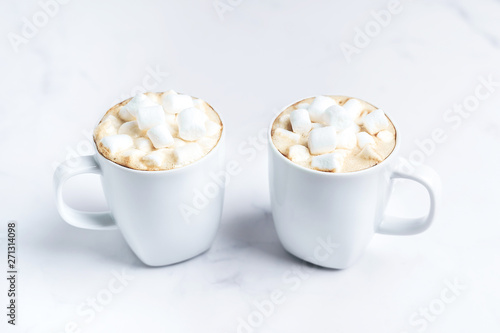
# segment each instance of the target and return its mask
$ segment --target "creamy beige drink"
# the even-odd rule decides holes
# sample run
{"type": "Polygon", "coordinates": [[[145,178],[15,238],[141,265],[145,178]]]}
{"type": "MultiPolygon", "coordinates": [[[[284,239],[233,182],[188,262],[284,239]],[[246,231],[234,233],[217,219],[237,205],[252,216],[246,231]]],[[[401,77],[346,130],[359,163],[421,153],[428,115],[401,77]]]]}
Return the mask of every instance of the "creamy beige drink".
{"type": "Polygon", "coordinates": [[[294,104],[283,111],[274,121],[271,134],[274,145],[282,154],[296,164],[316,170],[328,172],[352,172],[369,168],[379,163],[388,157],[394,149],[396,141],[396,132],[393,124],[383,111],[364,101],[354,98],[343,96],[319,96],[305,99],[294,104]]]}
{"type": "Polygon", "coordinates": [[[94,139],[99,153],[111,161],[132,169],[153,171],[158,170],[167,170],[185,166],[198,160],[207,154],[217,145],[222,133],[222,123],[220,118],[210,105],[203,100],[171,91],[161,93],[151,93],[139,94],[112,107],[104,116],[94,131],[94,139]]]}

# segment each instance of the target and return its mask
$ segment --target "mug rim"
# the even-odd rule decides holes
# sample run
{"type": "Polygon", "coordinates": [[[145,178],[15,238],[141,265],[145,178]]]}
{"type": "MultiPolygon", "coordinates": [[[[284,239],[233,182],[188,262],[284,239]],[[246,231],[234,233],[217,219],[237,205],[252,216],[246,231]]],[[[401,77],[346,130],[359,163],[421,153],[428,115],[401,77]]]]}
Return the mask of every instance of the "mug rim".
{"type": "MultiPolygon", "coordinates": [[[[209,103],[203,100],[217,114],[220,120],[222,130],[218,141],[216,145],[206,154],[199,159],[187,165],[177,168],[162,170],[140,170],[127,167],[117,163],[107,158],[100,153],[93,135],[92,136],[92,140],[95,151],[94,157],[98,155],[108,162],[109,162],[116,167],[132,172],[136,172],[146,174],[159,174],[177,172],[181,172],[181,170],[185,170],[190,167],[198,164],[202,162],[208,156],[213,154],[216,150],[220,149],[219,147],[222,143],[225,137],[225,124],[222,117],[220,113],[216,111],[209,103]]],[[[98,121],[96,126],[94,126],[94,130],[99,125],[102,118],[102,116],[98,121]]],[[[188,95],[192,97],[199,98],[194,96],[188,95]]],[[[127,99],[123,100],[126,101],[127,99]]]]}
{"type": "MultiPolygon", "coordinates": [[[[384,111],[384,112],[394,126],[396,134],[395,138],[396,142],[394,148],[388,156],[384,160],[373,166],[360,170],[348,172],[342,172],[336,173],[317,170],[302,166],[293,162],[286,157],[277,149],[272,140],[272,128],[275,121],[284,111],[293,105],[306,99],[316,97],[321,95],[316,95],[303,98],[284,107],[272,119],[268,131],[268,142],[271,147],[271,150],[287,163],[300,170],[321,176],[330,177],[353,177],[362,174],[371,173],[375,169],[379,169],[380,166],[388,164],[390,160],[392,160],[398,151],[400,143],[400,134],[395,121],[384,111]]],[[[379,108],[362,99],[355,97],[344,95],[337,95],[323,94],[320,96],[340,96],[359,99],[378,109],[379,108]]]]}

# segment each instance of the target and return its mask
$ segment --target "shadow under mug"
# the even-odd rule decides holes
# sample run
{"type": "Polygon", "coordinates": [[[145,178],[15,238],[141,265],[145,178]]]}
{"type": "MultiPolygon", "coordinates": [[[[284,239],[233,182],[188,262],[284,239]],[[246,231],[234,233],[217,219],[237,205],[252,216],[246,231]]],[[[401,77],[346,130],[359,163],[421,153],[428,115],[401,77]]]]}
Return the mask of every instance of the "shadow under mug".
{"type": "Polygon", "coordinates": [[[127,168],[108,160],[99,153],[91,156],[82,156],[72,163],[65,161],[55,170],[54,177],[57,209],[62,218],[69,224],[80,228],[98,230],[110,230],[118,228],[133,251],[145,264],[152,266],[162,266],[184,261],[208,250],[213,242],[221,219],[225,186],[225,179],[216,178],[224,169],[224,128],[219,142],[210,152],[199,160],[177,169],[158,171],[144,171],[127,168]],[[105,197],[109,207],[109,212],[86,212],[73,209],[64,202],[62,192],[63,185],[70,177],[86,173],[100,174],[105,197]],[[199,200],[199,196],[210,196],[204,200],[199,200]],[[209,186],[211,192],[205,193],[209,186]]]}
{"type": "Polygon", "coordinates": [[[279,152],[272,142],[271,132],[276,116],[272,121],[268,132],[269,158],[269,181],[273,219],[278,236],[284,248],[290,253],[304,260],[323,267],[342,269],[351,266],[361,257],[372,237],[376,233],[392,235],[409,235],[421,233],[429,227],[435,216],[437,195],[440,191],[440,182],[437,173],[428,167],[422,167],[409,174],[398,170],[397,156],[401,139],[400,133],[392,120],[397,132],[396,145],[392,153],[381,163],[364,170],[344,173],[333,173],[314,170],[295,164],[279,152]],[[414,181],[424,186],[429,195],[430,209],[426,215],[418,218],[398,217],[385,215],[385,210],[393,188],[393,182],[397,179],[405,179],[414,181]]]}

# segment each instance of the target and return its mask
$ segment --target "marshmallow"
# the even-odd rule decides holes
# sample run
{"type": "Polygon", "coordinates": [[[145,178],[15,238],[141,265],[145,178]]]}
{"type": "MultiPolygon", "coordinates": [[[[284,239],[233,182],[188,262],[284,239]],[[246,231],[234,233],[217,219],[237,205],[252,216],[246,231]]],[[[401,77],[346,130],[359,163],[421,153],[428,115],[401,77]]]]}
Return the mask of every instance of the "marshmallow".
{"type": "Polygon", "coordinates": [[[306,147],[302,145],[294,145],[289,148],[288,155],[287,155],[290,160],[294,162],[302,162],[308,160],[310,156],[309,149],[306,147]]]}
{"type": "Polygon", "coordinates": [[[309,135],[308,144],[311,154],[315,155],[327,153],[331,152],[335,149],[337,144],[336,131],[334,127],[328,126],[329,127],[324,127],[312,130],[309,135]]]}
{"type": "Polygon", "coordinates": [[[183,146],[187,144],[188,143],[183,140],[178,138],[174,138],[174,147],[179,147],[183,146]]]}
{"type": "Polygon", "coordinates": [[[138,125],[137,121],[130,121],[122,124],[118,130],[118,134],[126,134],[134,138],[141,136],[142,132],[139,128],[138,125]]]}
{"type": "Polygon", "coordinates": [[[276,128],[274,132],[275,135],[283,139],[291,142],[297,144],[300,140],[300,135],[287,130],[282,128],[276,128]]]}
{"type": "Polygon", "coordinates": [[[186,95],[176,94],[169,94],[167,95],[163,95],[162,100],[162,104],[164,109],[166,113],[176,114],[180,112],[185,109],[192,108],[194,105],[193,100],[190,96],[186,95]]]}
{"type": "Polygon", "coordinates": [[[337,149],[333,152],[340,155],[339,156],[345,159],[351,152],[351,150],[347,149],[337,149]]]}
{"type": "Polygon", "coordinates": [[[173,136],[177,136],[178,134],[177,116],[174,114],[170,114],[166,113],[165,115],[167,127],[172,135],[173,136]]]}
{"type": "Polygon", "coordinates": [[[318,170],[323,171],[328,171],[339,172],[341,169],[345,158],[343,153],[338,153],[334,152],[334,153],[325,154],[317,156],[313,156],[311,162],[311,167],[318,170]]]}
{"type": "Polygon", "coordinates": [[[166,113],[165,115],[165,119],[167,123],[175,123],[175,125],[177,121],[177,117],[176,114],[172,114],[166,113]]]}
{"type": "Polygon", "coordinates": [[[181,166],[194,161],[202,157],[203,156],[203,152],[199,144],[195,143],[190,143],[180,147],[176,147],[174,150],[174,155],[176,162],[176,166],[181,166]]]}
{"type": "Polygon", "coordinates": [[[197,98],[193,98],[193,106],[201,110],[205,110],[205,102],[202,100],[197,98]]]}
{"type": "Polygon", "coordinates": [[[363,112],[364,108],[363,104],[358,100],[354,98],[350,98],[343,106],[346,111],[347,111],[351,118],[353,120],[357,119],[360,115],[363,112]]]}
{"type": "Polygon", "coordinates": [[[321,122],[322,120],[322,115],[325,110],[329,107],[333,105],[337,105],[338,103],[333,99],[329,97],[325,96],[317,96],[310,105],[308,109],[310,116],[311,121],[316,122],[321,122]]]}
{"type": "Polygon", "coordinates": [[[312,129],[321,128],[321,127],[325,127],[326,126],[320,123],[312,123],[312,129]]]}
{"type": "Polygon", "coordinates": [[[172,90],[169,90],[163,93],[163,96],[172,94],[177,95],[177,92],[176,91],[171,89],[172,90]]]}
{"type": "Polygon", "coordinates": [[[174,140],[166,124],[163,124],[153,127],[146,132],[148,136],[155,148],[159,149],[160,148],[164,148],[172,146],[174,144],[174,140]]]}
{"type": "Polygon", "coordinates": [[[153,146],[151,142],[148,138],[141,137],[134,139],[134,144],[135,148],[136,148],[147,153],[153,150],[153,146]]]}
{"type": "Polygon", "coordinates": [[[285,115],[281,115],[278,119],[278,123],[282,126],[286,128],[290,121],[290,114],[283,114],[285,115]]]}
{"type": "Polygon", "coordinates": [[[369,159],[379,161],[383,160],[382,159],[375,150],[372,145],[366,145],[357,156],[359,156],[365,159],[369,159]]]}
{"type": "Polygon", "coordinates": [[[137,115],[137,119],[138,125],[141,130],[146,130],[165,122],[165,114],[162,107],[159,105],[154,106],[139,108],[137,115]]]}
{"type": "Polygon", "coordinates": [[[297,110],[293,110],[290,114],[290,121],[292,126],[293,132],[303,135],[307,134],[311,129],[312,127],[311,121],[309,116],[309,112],[305,109],[295,109],[297,110]]]}
{"type": "Polygon", "coordinates": [[[159,105],[142,93],[138,93],[125,105],[121,108],[118,114],[124,121],[132,121],[137,117],[137,113],[140,108],[159,105]]]}
{"type": "Polygon", "coordinates": [[[389,131],[385,130],[382,130],[384,131],[380,131],[377,135],[377,139],[378,138],[382,141],[386,143],[388,143],[394,141],[395,137],[393,133],[389,131]]]}
{"type": "Polygon", "coordinates": [[[179,113],[177,118],[177,122],[179,129],[179,136],[183,139],[189,141],[195,141],[206,135],[206,128],[205,123],[208,117],[206,116],[204,112],[196,108],[192,107],[183,110],[179,113]]]}
{"type": "Polygon", "coordinates": [[[116,117],[112,115],[107,115],[109,116],[104,117],[102,121],[99,125],[99,128],[100,126],[102,133],[101,131],[102,136],[107,136],[114,135],[118,134],[118,128],[120,127],[122,122],[116,117]]]}
{"type": "Polygon", "coordinates": [[[305,109],[307,110],[309,108],[310,104],[305,102],[303,102],[301,103],[297,105],[296,104],[296,109],[305,109]]]}
{"type": "Polygon", "coordinates": [[[356,131],[351,128],[349,128],[344,130],[337,133],[337,144],[336,148],[345,149],[353,149],[356,145],[357,142],[356,131]]]}
{"type": "Polygon", "coordinates": [[[338,131],[348,128],[354,124],[351,118],[349,113],[341,106],[337,105],[332,105],[324,111],[321,118],[323,123],[328,126],[333,126],[338,131]]]}
{"type": "Polygon", "coordinates": [[[165,162],[166,158],[166,154],[165,149],[160,149],[152,152],[142,157],[142,162],[147,165],[153,167],[161,168],[165,162]]]}
{"type": "Polygon", "coordinates": [[[103,137],[100,142],[104,147],[108,149],[111,155],[113,155],[119,152],[130,148],[133,147],[134,143],[132,138],[128,135],[124,134],[116,134],[118,135],[114,135],[103,137]]]}
{"type": "Polygon", "coordinates": [[[375,143],[375,141],[373,137],[369,134],[365,132],[361,132],[356,134],[357,139],[357,143],[360,148],[364,148],[367,145],[374,145],[375,143]]]}
{"type": "Polygon", "coordinates": [[[102,122],[108,123],[114,127],[118,128],[122,123],[116,116],[112,115],[105,115],[107,116],[103,117],[102,122]]]}
{"type": "Polygon", "coordinates": [[[377,109],[368,114],[364,116],[363,121],[363,125],[367,131],[369,133],[373,135],[374,135],[381,131],[389,127],[389,121],[382,110],[381,109],[377,109]]]}

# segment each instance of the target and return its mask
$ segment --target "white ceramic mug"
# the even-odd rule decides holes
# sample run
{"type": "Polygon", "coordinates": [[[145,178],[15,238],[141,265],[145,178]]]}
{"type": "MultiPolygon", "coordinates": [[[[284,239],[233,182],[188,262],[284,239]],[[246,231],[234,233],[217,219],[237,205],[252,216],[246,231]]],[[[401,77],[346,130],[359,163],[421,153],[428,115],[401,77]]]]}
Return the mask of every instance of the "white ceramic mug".
{"type": "Polygon", "coordinates": [[[269,179],[273,219],[279,239],[286,250],[297,257],[320,266],[341,269],[349,267],[359,259],[375,233],[395,235],[409,235],[424,232],[430,225],[435,215],[437,194],[440,190],[439,178],[433,170],[427,167],[418,169],[410,174],[397,171],[398,161],[396,157],[401,139],[400,133],[395,125],[397,134],[396,145],[392,153],[382,162],[365,170],[345,173],[332,173],[313,170],[294,163],[280,153],[272,142],[271,133],[273,119],[268,133],[269,151],[269,179]],[[402,178],[421,183],[428,190],[430,201],[430,208],[426,216],[414,218],[387,216],[385,210],[391,194],[393,180],[402,178]]]}
{"type": "Polygon", "coordinates": [[[168,265],[189,259],[209,249],[215,237],[221,218],[224,194],[225,181],[214,181],[214,177],[224,171],[224,129],[217,145],[205,156],[193,163],[176,169],[160,171],[144,171],[127,168],[108,160],[98,152],[92,156],[83,156],[78,158],[76,167],[71,167],[69,161],[62,163],[54,173],[57,208],[62,218],[69,224],[80,228],[102,230],[119,229],[135,254],[146,264],[152,266],[168,265]],[[63,200],[62,188],[66,180],[82,173],[93,173],[100,174],[104,192],[110,211],[101,213],[85,212],[76,210],[68,206],[63,200]],[[206,186],[216,189],[210,192],[210,198],[202,203],[195,202],[196,194],[203,195],[206,186]]]}

